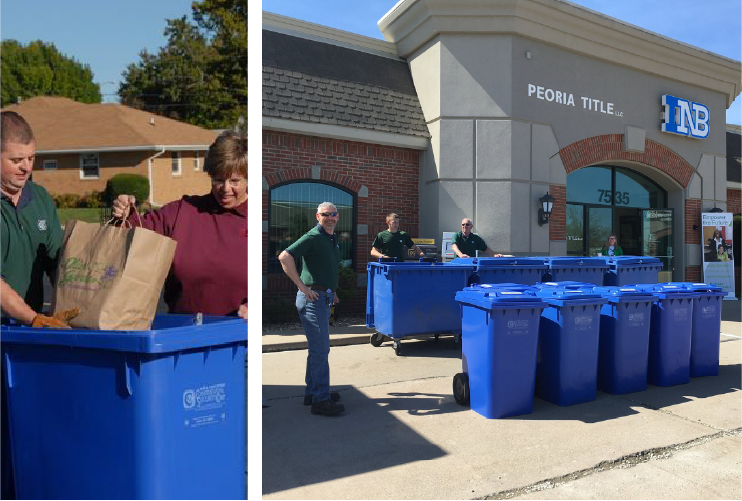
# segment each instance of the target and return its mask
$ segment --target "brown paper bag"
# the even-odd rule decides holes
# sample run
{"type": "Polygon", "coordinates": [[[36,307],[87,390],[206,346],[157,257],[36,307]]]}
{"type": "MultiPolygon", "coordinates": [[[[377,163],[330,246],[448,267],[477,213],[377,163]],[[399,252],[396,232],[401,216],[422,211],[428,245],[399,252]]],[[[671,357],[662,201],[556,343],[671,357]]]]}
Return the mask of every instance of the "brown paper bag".
{"type": "Polygon", "coordinates": [[[81,313],[69,323],[74,328],[86,328],[104,330],[146,330],[150,328],[165,280],[172,263],[177,243],[173,240],[146,229],[137,227],[129,228],[95,224],[72,220],[66,224],[59,261],[52,305],[55,313],[60,311],[78,307],[81,313]]]}

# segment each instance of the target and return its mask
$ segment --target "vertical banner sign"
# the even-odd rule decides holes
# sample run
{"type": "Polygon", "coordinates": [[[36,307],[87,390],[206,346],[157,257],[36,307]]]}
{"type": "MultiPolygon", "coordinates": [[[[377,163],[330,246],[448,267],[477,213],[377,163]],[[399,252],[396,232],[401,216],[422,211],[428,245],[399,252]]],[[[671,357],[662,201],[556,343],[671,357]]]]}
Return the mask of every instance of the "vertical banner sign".
{"type": "Polygon", "coordinates": [[[729,294],[723,299],[735,299],[734,267],[732,246],[733,238],[732,213],[702,213],[702,229],[703,233],[702,240],[704,282],[718,285],[729,294]]]}

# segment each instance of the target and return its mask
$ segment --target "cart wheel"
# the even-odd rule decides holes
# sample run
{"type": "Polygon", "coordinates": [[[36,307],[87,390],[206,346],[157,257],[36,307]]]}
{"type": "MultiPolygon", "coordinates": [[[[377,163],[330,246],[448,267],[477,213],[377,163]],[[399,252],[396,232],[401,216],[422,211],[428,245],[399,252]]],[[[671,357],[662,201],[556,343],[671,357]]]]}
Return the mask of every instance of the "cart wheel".
{"type": "Polygon", "coordinates": [[[399,356],[401,352],[401,342],[398,340],[394,340],[394,350],[396,355],[399,356]]]}
{"type": "Polygon", "coordinates": [[[383,334],[376,332],[370,336],[370,344],[375,347],[379,347],[384,341],[385,337],[383,334]]]}
{"type": "Polygon", "coordinates": [[[437,342],[439,339],[439,334],[435,334],[434,336],[434,340],[437,342]]]}
{"type": "Polygon", "coordinates": [[[454,376],[453,381],[453,393],[456,403],[463,406],[468,405],[470,400],[469,387],[468,377],[466,373],[459,373],[454,376]]]}

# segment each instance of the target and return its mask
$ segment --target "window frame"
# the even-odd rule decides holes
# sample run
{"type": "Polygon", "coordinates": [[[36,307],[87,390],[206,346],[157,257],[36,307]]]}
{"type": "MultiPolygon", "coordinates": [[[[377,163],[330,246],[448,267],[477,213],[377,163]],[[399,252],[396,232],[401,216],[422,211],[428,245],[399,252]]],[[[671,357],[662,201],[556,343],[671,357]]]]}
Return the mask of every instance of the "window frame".
{"type": "Polygon", "coordinates": [[[200,153],[197,149],[194,153],[194,171],[199,171],[200,169],[200,153]]]}
{"type": "Polygon", "coordinates": [[[49,170],[50,171],[54,171],[58,170],[58,161],[55,159],[44,159],[42,162],[42,170],[45,171],[49,170]],[[48,167],[48,165],[54,163],[54,167],[48,167]]]}
{"type": "MultiPolygon", "coordinates": [[[[351,242],[352,244],[352,252],[350,269],[356,272],[357,265],[358,241],[357,223],[358,217],[358,194],[350,190],[346,187],[332,182],[309,179],[299,179],[278,183],[269,187],[268,191],[267,212],[267,221],[268,225],[267,240],[268,252],[270,249],[270,237],[272,217],[272,198],[273,190],[285,186],[293,184],[316,184],[328,186],[339,190],[352,196],[353,212],[351,227],[353,229],[351,242]]],[[[266,263],[267,274],[282,273],[282,270],[271,270],[269,263],[266,263]]],[[[300,234],[297,239],[301,236],[300,234]]]]}
{"type": "Polygon", "coordinates": [[[100,156],[98,152],[94,153],[81,153],[79,156],[79,174],[81,180],[95,180],[100,179],[100,156]],[[86,157],[89,159],[95,158],[96,162],[96,174],[93,176],[85,174],[84,166],[86,157]]]}
{"type": "Polygon", "coordinates": [[[182,159],[180,151],[171,151],[171,176],[176,177],[180,177],[182,174],[182,159]],[[177,165],[177,171],[172,169],[177,165]]]}

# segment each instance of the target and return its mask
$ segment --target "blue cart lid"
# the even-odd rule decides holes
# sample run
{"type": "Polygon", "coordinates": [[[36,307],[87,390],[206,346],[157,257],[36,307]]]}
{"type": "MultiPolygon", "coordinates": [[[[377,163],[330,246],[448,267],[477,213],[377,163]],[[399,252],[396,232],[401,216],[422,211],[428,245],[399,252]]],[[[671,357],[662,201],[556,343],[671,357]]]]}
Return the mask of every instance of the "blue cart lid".
{"type": "Polygon", "coordinates": [[[627,286],[625,287],[633,287],[641,291],[653,293],[658,296],[659,299],[670,299],[674,298],[678,299],[689,298],[696,298],[700,296],[698,293],[692,291],[675,285],[661,284],[636,284],[627,286]]]}
{"type": "Polygon", "coordinates": [[[0,330],[0,342],[9,344],[46,345],[98,349],[112,351],[159,354],[191,349],[211,347],[238,342],[247,343],[248,326],[244,319],[232,317],[204,316],[202,325],[196,325],[196,315],[170,314],[157,314],[150,331],[123,331],[37,328],[15,325],[1,325],[0,330]]]}
{"type": "Polygon", "coordinates": [[[715,284],[683,282],[667,282],[669,283],[657,284],[660,285],[677,286],[691,291],[700,293],[704,296],[727,296],[728,292],[724,291],[721,287],[715,284]]]}
{"type": "Polygon", "coordinates": [[[611,266],[621,267],[628,266],[651,265],[662,265],[662,264],[659,258],[650,256],[617,256],[605,257],[602,258],[605,259],[608,265],[611,266]]]}
{"type": "Polygon", "coordinates": [[[543,309],[548,305],[536,296],[535,291],[523,286],[519,286],[522,290],[518,290],[518,287],[493,287],[489,288],[480,286],[467,288],[468,290],[458,291],[454,299],[460,303],[480,307],[491,310],[498,309],[513,309],[536,308],[543,309]]]}
{"type": "Polygon", "coordinates": [[[556,282],[540,282],[536,284],[537,287],[542,288],[552,288],[575,289],[593,290],[598,285],[590,283],[575,281],[558,281],[556,282]]]}
{"type": "Polygon", "coordinates": [[[573,268],[602,268],[607,269],[608,265],[603,258],[593,257],[572,257],[568,256],[564,257],[553,257],[549,256],[544,258],[544,262],[552,269],[573,268]]]}
{"type": "Polygon", "coordinates": [[[611,303],[639,302],[648,301],[653,301],[657,300],[658,296],[654,294],[641,290],[640,290],[633,286],[600,286],[593,289],[594,291],[599,293],[611,303]]]}
{"type": "Polygon", "coordinates": [[[537,268],[546,270],[548,267],[544,262],[543,258],[527,257],[486,257],[484,258],[457,258],[450,262],[449,265],[472,265],[477,267],[477,269],[501,269],[524,268],[537,268]]]}
{"type": "Polygon", "coordinates": [[[588,287],[577,287],[571,286],[565,287],[551,286],[539,287],[535,294],[553,306],[565,306],[588,305],[605,304],[606,302],[602,295],[594,291],[595,285],[588,287]]]}
{"type": "Polygon", "coordinates": [[[424,271],[451,272],[474,271],[475,266],[457,266],[453,267],[448,265],[448,263],[406,261],[408,262],[399,262],[367,263],[367,271],[374,269],[379,269],[386,274],[405,271],[424,271]]]}
{"type": "Polygon", "coordinates": [[[465,288],[464,291],[477,291],[490,292],[496,289],[503,289],[523,291],[532,291],[536,290],[536,286],[530,285],[526,285],[515,283],[497,283],[495,284],[475,284],[465,288]]]}

